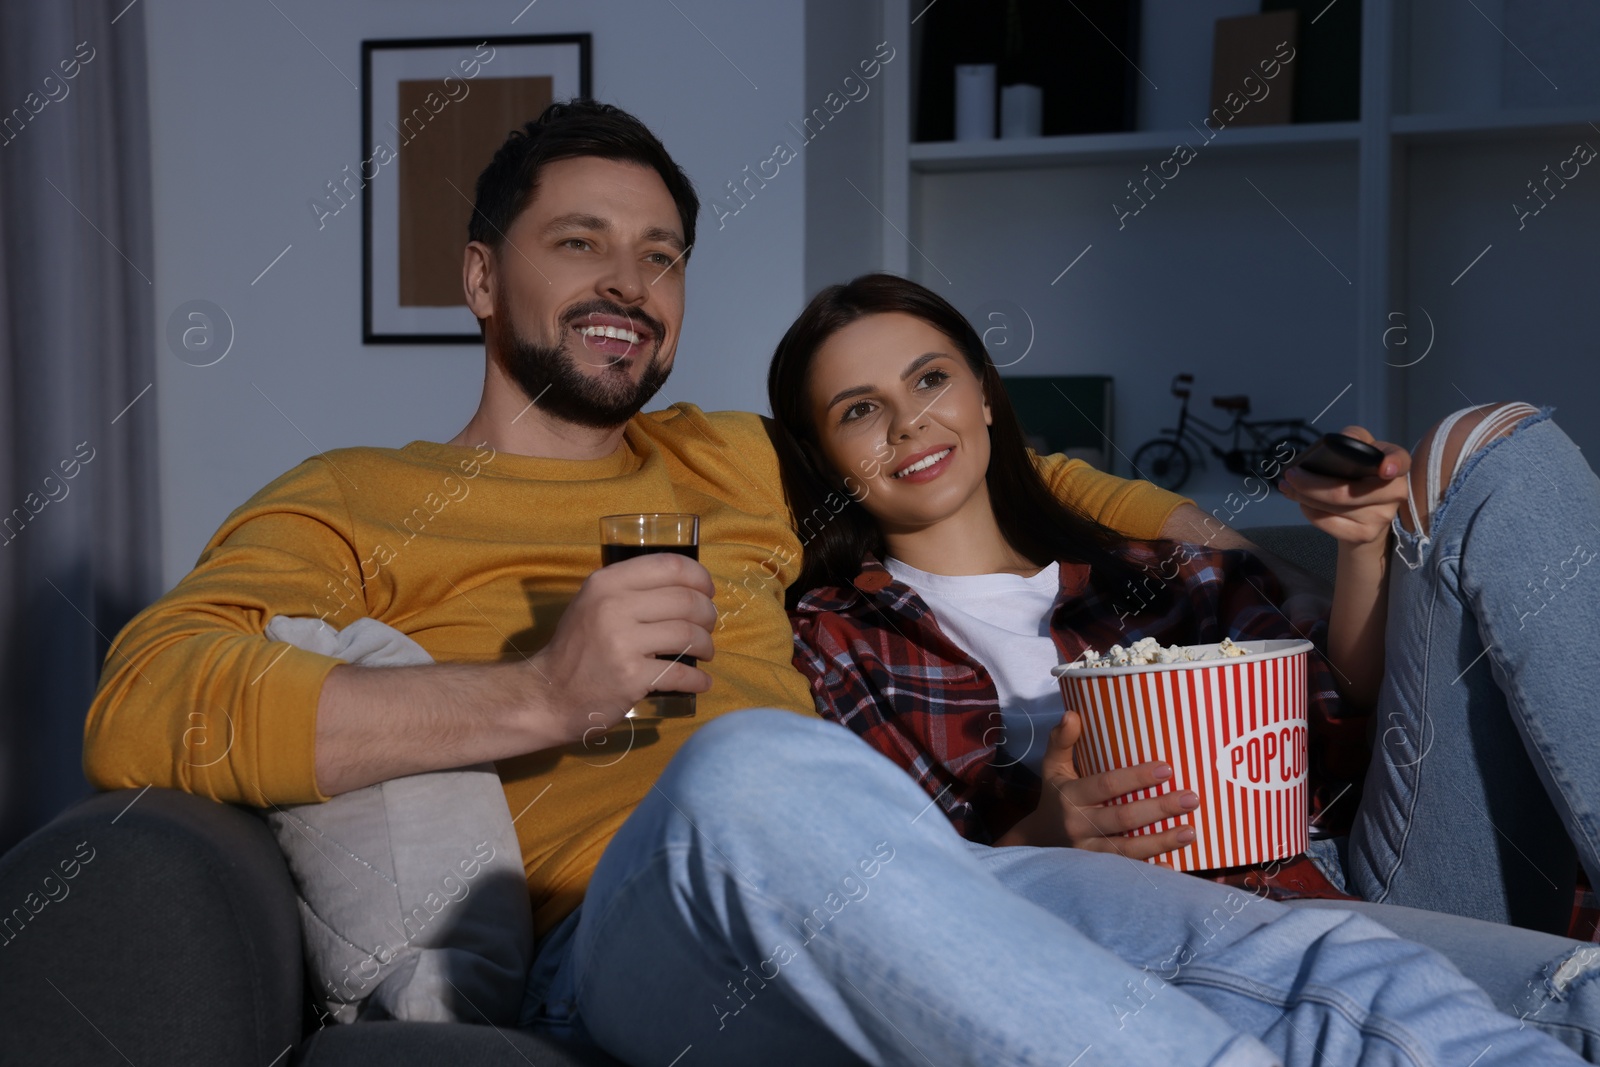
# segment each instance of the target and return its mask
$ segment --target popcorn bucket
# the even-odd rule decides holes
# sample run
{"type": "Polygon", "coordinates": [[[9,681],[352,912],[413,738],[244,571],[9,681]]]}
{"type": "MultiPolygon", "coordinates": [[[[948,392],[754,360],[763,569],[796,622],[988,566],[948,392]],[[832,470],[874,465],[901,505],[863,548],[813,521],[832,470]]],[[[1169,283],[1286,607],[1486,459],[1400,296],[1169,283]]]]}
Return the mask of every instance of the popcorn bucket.
{"type": "Polygon", "coordinates": [[[1230,658],[1125,667],[1055,668],[1066,707],[1081,714],[1082,732],[1076,752],[1080,773],[1087,775],[1156,760],[1166,761],[1174,771],[1169,781],[1110,802],[1125,803],[1170,791],[1193,790],[1200,800],[1191,817],[1171,818],[1132,832],[1133,836],[1161,832],[1187,819],[1197,831],[1194,843],[1150,860],[1187,872],[1257,864],[1298,855],[1308,847],[1306,655],[1314,646],[1299,640],[1239,641],[1248,654],[1230,658]]]}

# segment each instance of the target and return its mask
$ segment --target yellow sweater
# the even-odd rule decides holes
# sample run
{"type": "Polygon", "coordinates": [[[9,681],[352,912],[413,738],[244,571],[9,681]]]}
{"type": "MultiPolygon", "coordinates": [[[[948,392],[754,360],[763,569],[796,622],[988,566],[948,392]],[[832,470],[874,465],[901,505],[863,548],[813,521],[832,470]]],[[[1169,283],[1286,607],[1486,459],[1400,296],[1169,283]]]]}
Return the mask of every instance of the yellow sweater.
{"type": "MultiPolygon", "coordinates": [[[[695,726],[733,710],[764,705],[813,715],[807,684],[791,665],[791,633],[783,607],[783,590],[796,576],[801,545],[788,520],[775,457],[758,416],[678,406],[632,419],[622,448],[606,460],[562,461],[417,441],[401,449],[356,448],[320,454],[273,481],[227,519],[187,578],[126,626],[110,651],[86,724],[84,759],[88,780],[104,789],[157,785],[254,806],[323,801],[313,770],[318,691],[336,660],[267,640],[263,630],[273,615],[320,616],[340,628],[365,614],[408,634],[438,661],[485,662],[531,653],[546,643],[566,603],[599,561],[597,517],[617,512],[670,511],[701,514],[700,557],[718,586],[713,689],[699,697],[697,718],[662,721],[658,730],[614,731],[605,741],[530,754],[497,764],[516,823],[539,931],[547,930],[577,906],[603,848],[695,726]]],[[[1059,496],[1130,536],[1154,537],[1179,498],[1151,486],[1103,475],[1077,460],[1048,457],[1042,464],[1059,496]]]]}

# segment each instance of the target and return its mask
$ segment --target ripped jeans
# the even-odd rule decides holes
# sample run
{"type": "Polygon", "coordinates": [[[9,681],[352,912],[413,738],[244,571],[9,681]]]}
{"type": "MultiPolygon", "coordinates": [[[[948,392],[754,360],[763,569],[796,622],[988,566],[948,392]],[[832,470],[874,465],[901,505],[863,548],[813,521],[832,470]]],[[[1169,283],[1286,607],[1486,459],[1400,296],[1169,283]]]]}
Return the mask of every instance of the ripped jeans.
{"type": "Polygon", "coordinates": [[[1436,508],[1426,538],[1394,525],[1399,544],[1390,577],[1385,681],[1379,698],[1373,756],[1343,865],[1347,891],[1368,899],[1553,931],[1567,929],[1577,861],[1600,887],[1600,668],[1593,662],[1600,647],[1600,479],[1546,411],[1523,421],[1513,433],[1471,456],[1436,508]]]}
{"type": "Polygon", "coordinates": [[[529,979],[523,1025],[596,1043],[634,1067],[769,1063],[1096,1067],[1147,1063],[1173,1067],[1340,1064],[1484,1067],[1600,1062],[1600,984],[1562,977],[1587,963],[1592,948],[1538,932],[1376,904],[1282,903],[1122,857],[1068,848],[991,847],[963,840],[909,775],[840,725],[788,712],[750,709],[700,725],[606,848],[579,909],[542,940],[529,979]]]}

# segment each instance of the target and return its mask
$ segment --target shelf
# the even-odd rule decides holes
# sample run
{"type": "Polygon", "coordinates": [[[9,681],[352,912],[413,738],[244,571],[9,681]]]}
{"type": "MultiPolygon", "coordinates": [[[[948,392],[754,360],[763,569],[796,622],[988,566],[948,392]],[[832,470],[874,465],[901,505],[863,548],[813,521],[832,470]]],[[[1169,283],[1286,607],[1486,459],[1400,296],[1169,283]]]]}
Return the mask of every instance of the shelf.
{"type": "Polygon", "coordinates": [[[1392,119],[1392,133],[1414,141],[1441,141],[1488,138],[1498,136],[1530,136],[1576,128],[1588,128],[1599,135],[1592,127],[1600,125],[1600,104],[1567,108],[1483,111],[1397,115],[1392,119]]]}
{"type": "MultiPolygon", "coordinates": [[[[1166,155],[1180,141],[1203,153],[1257,152],[1308,147],[1353,147],[1359,141],[1359,122],[1226,128],[1202,146],[1202,135],[1193,129],[1123,132],[967,142],[922,142],[909,145],[909,161],[912,172],[923,173],[1000,170],[1143,160],[1155,154],[1166,155]]],[[[1413,141],[1444,141],[1541,134],[1600,125],[1600,105],[1570,108],[1397,115],[1392,120],[1392,134],[1413,141]]]]}
{"type": "MultiPolygon", "coordinates": [[[[1600,94],[1586,78],[1556,76],[1562,90],[1532,106],[1500,106],[1512,63],[1524,63],[1500,27],[1499,0],[1476,7],[1457,0],[1352,0],[1362,13],[1359,122],[1229,127],[1211,137],[1199,126],[1210,93],[1215,21],[1251,6],[1242,0],[1153,0],[1143,9],[1136,74],[1147,125],[1135,131],[972,142],[912,142],[920,75],[916,40],[929,0],[882,0],[882,31],[907,53],[882,75],[883,146],[876,189],[848,187],[852,162],[840,159],[837,204],[866,236],[861,254],[833,255],[838,223],[808,209],[807,232],[833,277],[859,266],[907,275],[930,272],[925,251],[942,264],[970,260],[973,270],[947,283],[972,306],[997,306],[995,294],[1037,302],[1052,334],[1094,342],[1094,352],[1117,342],[1124,319],[1137,327],[1141,346],[1126,359],[1094,365],[1132,380],[1118,415],[1130,449],[1171,417],[1156,382],[1212,334],[1232,338],[1211,352],[1216,371],[1257,371],[1264,396],[1287,406],[1309,382],[1327,383],[1328,419],[1360,423],[1395,441],[1412,438],[1458,395],[1450,375],[1465,375],[1489,393],[1505,390],[1503,352],[1529,328],[1502,309],[1538,303],[1537,329],[1557,341],[1536,353],[1560,371],[1587,325],[1574,298],[1558,309],[1548,304],[1570,292],[1571,232],[1544,220],[1520,237],[1517,262],[1496,243],[1485,266],[1480,207],[1523,179],[1523,157],[1537,150],[1539,162],[1566,158],[1579,141],[1600,147],[1600,94]],[[1178,143],[1222,162],[1215,183],[1187,190],[1189,206],[1155,205],[1161,225],[1137,223],[1140,238],[1111,245],[1100,233],[1122,230],[1122,216],[1083,206],[1107,188],[1163,170],[1178,143]],[[1427,361],[1407,371],[1391,352],[1398,312],[1419,300],[1460,320],[1459,366],[1427,361]],[[1247,337],[1301,339],[1318,361],[1282,365],[1247,337]],[[1276,299],[1230,302],[1234,274],[1275,287],[1276,299]],[[1259,163],[1270,180],[1253,190],[1242,181],[1259,163]],[[1205,274],[1226,257],[1239,257],[1227,273],[1205,274]]],[[[808,26],[828,40],[860,4],[848,0],[807,0],[808,26]]],[[[1593,57],[1600,37],[1575,27],[1561,36],[1562,51],[1593,57]]],[[[1085,368],[1059,349],[1037,373],[1085,368]]],[[[839,57],[842,62],[880,40],[863,29],[839,57]]],[[[1579,228],[1588,208],[1575,202],[1560,210],[1579,228]]],[[[1229,482],[1193,486],[1198,494],[1227,495],[1229,482]]],[[[1588,9],[1595,0],[1522,6],[1588,9]]],[[[1543,66],[1543,51],[1518,41],[1543,66]]]]}
{"type": "Polygon", "coordinates": [[[1200,154],[1249,151],[1256,152],[1302,147],[1354,147],[1359,139],[1359,122],[1292,125],[1226,127],[1209,142],[1195,129],[1140,131],[965,142],[922,142],[909,145],[910,169],[920,173],[998,170],[1140,160],[1148,160],[1152,155],[1167,156],[1178,142],[1190,144],[1200,154]]]}

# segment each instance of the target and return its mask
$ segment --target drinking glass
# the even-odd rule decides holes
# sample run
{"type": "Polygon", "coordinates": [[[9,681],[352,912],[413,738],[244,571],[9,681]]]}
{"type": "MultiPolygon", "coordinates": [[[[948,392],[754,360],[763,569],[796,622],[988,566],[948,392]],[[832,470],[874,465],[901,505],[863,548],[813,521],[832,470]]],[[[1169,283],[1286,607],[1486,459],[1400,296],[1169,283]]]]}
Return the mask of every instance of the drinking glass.
{"type": "MultiPolygon", "coordinates": [[[[698,560],[698,515],[686,513],[634,513],[607,516],[600,518],[602,565],[608,565],[646,554],[668,552],[698,560]]],[[[653,690],[628,711],[626,717],[637,720],[695,716],[695,693],[653,690]]],[[[698,665],[695,657],[681,653],[656,656],[659,660],[683,663],[692,667],[698,665]]]]}

